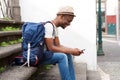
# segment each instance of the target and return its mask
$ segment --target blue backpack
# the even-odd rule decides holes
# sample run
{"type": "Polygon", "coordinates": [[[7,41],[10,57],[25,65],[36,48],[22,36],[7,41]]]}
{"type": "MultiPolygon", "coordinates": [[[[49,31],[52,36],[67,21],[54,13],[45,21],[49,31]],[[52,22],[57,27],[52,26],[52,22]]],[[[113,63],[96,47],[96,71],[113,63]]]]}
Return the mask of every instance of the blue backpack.
{"type": "Polygon", "coordinates": [[[53,24],[49,21],[45,22],[38,23],[30,22],[25,22],[22,27],[22,49],[23,53],[22,51],[23,60],[22,60],[25,66],[27,64],[28,66],[32,65],[33,66],[39,65],[40,62],[42,62],[43,58],[47,58],[44,56],[51,57],[53,53],[54,52],[48,51],[44,51],[44,47],[45,43],[44,41],[45,29],[44,25],[49,22],[49,23],[53,24]]]}

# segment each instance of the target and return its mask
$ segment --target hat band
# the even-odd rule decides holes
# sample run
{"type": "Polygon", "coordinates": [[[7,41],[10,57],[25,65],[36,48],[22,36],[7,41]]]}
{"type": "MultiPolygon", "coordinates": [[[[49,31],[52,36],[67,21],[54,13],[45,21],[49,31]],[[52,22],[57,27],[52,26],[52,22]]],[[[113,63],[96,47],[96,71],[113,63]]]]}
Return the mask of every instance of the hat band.
{"type": "Polygon", "coordinates": [[[71,15],[75,16],[73,12],[58,12],[58,14],[64,14],[71,15]]]}

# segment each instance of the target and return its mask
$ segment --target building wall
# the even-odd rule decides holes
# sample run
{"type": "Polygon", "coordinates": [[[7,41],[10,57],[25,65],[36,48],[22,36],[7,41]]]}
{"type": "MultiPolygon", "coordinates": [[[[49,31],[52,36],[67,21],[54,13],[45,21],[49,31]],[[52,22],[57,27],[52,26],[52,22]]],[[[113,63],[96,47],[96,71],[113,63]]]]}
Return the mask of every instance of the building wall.
{"type": "Polygon", "coordinates": [[[96,70],[97,68],[97,61],[96,44],[96,0],[62,0],[28,0],[20,0],[21,12],[21,17],[22,21],[31,21],[38,22],[43,21],[50,20],[54,19],[59,8],[59,7],[67,5],[74,6],[72,7],[76,10],[75,11],[76,16],[70,26],[68,27],[64,30],[60,28],[59,29],[60,38],[61,44],[63,44],[67,46],[73,47],[77,47],[81,49],[86,49],[85,53],[80,56],[73,57],[75,62],[80,62],[87,63],[88,69],[91,70],[96,70]]]}
{"type": "Polygon", "coordinates": [[[114,35],[116,35],[118,31],[117,26],[118,28],[117,23],[118,7],[118,0],[113,0],[115,1],[111,0],[107,0],[106,3],[106,25],[107,27],[106,28],[107,34],[114,35]]]}

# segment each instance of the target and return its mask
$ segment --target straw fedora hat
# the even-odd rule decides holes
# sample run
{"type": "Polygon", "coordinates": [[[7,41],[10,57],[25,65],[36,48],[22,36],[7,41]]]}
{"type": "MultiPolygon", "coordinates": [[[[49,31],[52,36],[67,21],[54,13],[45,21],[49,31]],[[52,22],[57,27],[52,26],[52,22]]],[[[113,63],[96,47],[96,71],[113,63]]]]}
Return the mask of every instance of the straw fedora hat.
{"type": "Polygon", "coordinates": [[[57,14],[62,14],[71,15],[75,17],[74,10],[71,6],[63,6],[65,7],[61,7],[58,12],[57,14]]]}

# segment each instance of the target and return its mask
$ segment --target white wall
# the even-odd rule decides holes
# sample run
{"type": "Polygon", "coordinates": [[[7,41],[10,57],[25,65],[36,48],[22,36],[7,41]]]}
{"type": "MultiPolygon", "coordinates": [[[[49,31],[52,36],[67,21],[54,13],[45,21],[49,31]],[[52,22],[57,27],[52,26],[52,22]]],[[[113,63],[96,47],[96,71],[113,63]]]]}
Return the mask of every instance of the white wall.
{"type": "Polygon", "coordinates": [[[116,15],[118,10],[117,7],[118,9],[118,0],[107,0],[106,3],[106,15],[116,15]]]}
{"type": "Polygon", "coordinates": [[[83,62],[87,63],[89,71],[90,70],[96,70],[97,65],[96,52],[96,0],[20,0],[21,12],[23,22],[24,21],[32,21],[37,22],[49,20],[54,19],[56,15],[57,10],[58,12],[59,7],[67,5],[73,6],[73,7],[75,11],[76,16],[72,23],[70,27],[66,28],[65,30],[59,29],[60,30],[59,35],[60,33],[60,39],[62,44],[67,45],[65,46],[77,47],[81,49],[85,48],[86,49],[85,53],[78,57],[75,57],[75,61],[78,62],[83,62]]]}

